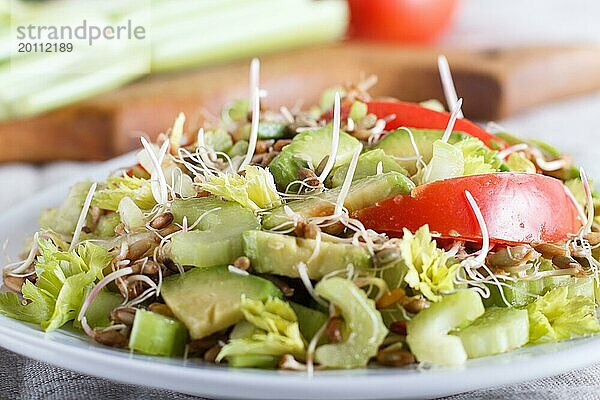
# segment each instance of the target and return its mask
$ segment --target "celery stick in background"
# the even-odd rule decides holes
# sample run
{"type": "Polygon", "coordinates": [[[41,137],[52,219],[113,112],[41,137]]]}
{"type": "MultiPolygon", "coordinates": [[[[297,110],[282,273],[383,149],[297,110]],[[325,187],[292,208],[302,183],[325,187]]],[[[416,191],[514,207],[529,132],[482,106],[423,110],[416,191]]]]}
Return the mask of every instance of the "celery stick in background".
{"type": "Polygon", "coordinates": [[[112,42],[120,49],[113,51],[81,51],[68,57],[60,53],[18,53],[11,55],[12,32],[8,29],[9,19],[13,26],[32,25],[76,26],[82,24],[82,16],[93,14],[94,24],[101,26],[108,24],[116,25],[139,20],[151,4],[151,16],[146,28],[151,45],[150,63],[152,72],[167,72],[233,60],[239,58],[339,39],[344,35],[347,23],[346,3],[341,1],[289,0],[206,0],[200,1],[130,0],[116,2],[64,0],[49,2],[32,2],[0,0],[0,121],[43,113],[111,90],[143,76],[146,72],[135,43],[124,40],[112,42]],[[73,74],[68,72],[83,70],[85,74],[73,74]]]}
{"type": "Polygon", "coordinates": [[[160,71],[179,69],[196,65],[225,61],[238,57],[252,55],[335,39],[343,35],[346,27],[345,12],[345,4],[341,2],[315,2],[308,0],[259,0],[251,3],[246,2],[243,6],[227,9],[227,12],[209,14],[205,17],[199,16],[193,20],[189,19],[175,31],[171,24],[171,32],[161,32],[165,37],[153,37],[153,70],[160,71]],[[186,40],[176,40],[179,34],[185,34],[186,40]]]}

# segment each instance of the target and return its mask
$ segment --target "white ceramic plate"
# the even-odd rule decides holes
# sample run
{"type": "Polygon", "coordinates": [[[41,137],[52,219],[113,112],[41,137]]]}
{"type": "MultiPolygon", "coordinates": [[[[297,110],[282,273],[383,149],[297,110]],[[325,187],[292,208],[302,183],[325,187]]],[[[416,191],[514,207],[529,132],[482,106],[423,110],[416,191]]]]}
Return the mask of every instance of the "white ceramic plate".
{"type": "MultiPolygon", "coordinates": [[[[422,370],[380,369],[316,372],[312,380],[302,373],[279,371],[242,370],[179,360],[136,355],[94,344],[84,337],[62,330],[46,334],[34,326],[0,316],[0,346],[29,357],[83,373],[108,378],[127,383],[158,387],[192,394],[218,398],[311,399],[392,399],[438,397],[478,389],[509,384],[556,374],[588,365],[600,359],[600,337],[584,338],[560,343],[529,347],[508,354],[469,361],[463,368],[422,370]]],[[[37,217],[41,209],[58,205],[64,198],[73,181],[69,181],[40,194],[0,217],[0,240],[9,239],[9,254],[16,255],[21,249],[23,239],[37,229],[37,217]]],[[[110,171],[127,164],[131,157],[121,157],[99,167],[96,174],[87,178],[103,180],[110,171]]]]}

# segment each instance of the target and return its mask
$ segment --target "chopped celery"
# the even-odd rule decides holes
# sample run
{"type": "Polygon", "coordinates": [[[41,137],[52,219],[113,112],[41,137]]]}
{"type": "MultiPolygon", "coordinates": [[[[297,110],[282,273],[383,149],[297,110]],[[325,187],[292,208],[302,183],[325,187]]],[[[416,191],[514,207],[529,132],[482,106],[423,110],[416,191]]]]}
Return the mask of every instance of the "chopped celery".
{"type": "MultiPolygon", "coordinates": [[[[521,280],[512,282],[508,285],[503,287],[504,298],[514,307],[520,307],[525,306],[535,301],[538,296],[543,295],[554,288],[561,287],[567,287],[570,296],[581,295],[593,299],[595,298],[593,277],[548,276],[533,280],[521,280]]],[[[493,305],[503,307],[507,306],[504,302],[497,286],[490,285],[490,297],[484,300],[485,307],[493,305]]],[[[548,271],[554,268],[549,260],[542,259],[539,269],[541,271],[548,271]]]]}
{"type": "Polygon", "coordinates": [[[322,312],[296,303],[290,302],[291,306],[298,318],[300,330],[306,340],[310,341],[321,327],[327,322],[328,316],[322,312]]]}
{"type": "Polygon", "coordinates": [[[135,203],[130,197],[123,197],[119,203],[118,209],[118,213],[121,219],[121,220],[129,232],[136,229],[143,228],[146,224],[146,219],[142,211],[135,203]]]}
{"type": "Polygon", "coordinates": [[[185,326],[180,322],[174,319],[155,313],[141,309],[136,311],[129,341],[129,348],[145,354],[165,356],[178,356],[182,355],[187,341],[188,335],[185,326]]]}
{"type": "MultiPolygon", "coordinates": [[[[112,310],[117,307],[123,302],[123,298],[120,294],[108,291],[109,290],[101,290],[94,299],[94,300],[86,311],[85,316],[88,323],[92,328],[109,326],[110,324],[109,316],[112,310]]],[[[80,322],[76,320],[72,323],[76,327],[80,327],[80,322]]]]}
{"type": "Polygon", "coordinates": [[[460,330],[454,334],[460,338],[469,358],[474,358],[503,353],[520,347],[526,344],[529,340],[529,324],[527,311],[513,308],[505,308],[493,307],[486,310],[484,314],[475,320],[472,324],[465,328],[460,330]]]}
{"type": "Polygon", "coordinates": [[[380,313],[376,310],[374,301],[368,298],[365,292],[356,286],[352,281],[337,277],[319,281],[315,288],[316,294],[332,303],[341,310],[347,329],[344,341],[340,343],[328,344],[317,347],[315,354],[315,360],[323,366],[330,368],[341,368],[346,369],[364,367],[377,352],[379,347],[387,335],[388,331],[384,324],[380,313]]]}
{"type": "Polygon", "coordinates": [[[440,302],[434,303],[428,308],[418,313],[407,325],[407,342],[418,361],[444,366],[461,365],[467,360],[467,354],[460,338],[447,334],[452,330],[481,316],[485,310],[479,294],[472,290],[462,290],[453,294],[445,296],[440,302]]]}

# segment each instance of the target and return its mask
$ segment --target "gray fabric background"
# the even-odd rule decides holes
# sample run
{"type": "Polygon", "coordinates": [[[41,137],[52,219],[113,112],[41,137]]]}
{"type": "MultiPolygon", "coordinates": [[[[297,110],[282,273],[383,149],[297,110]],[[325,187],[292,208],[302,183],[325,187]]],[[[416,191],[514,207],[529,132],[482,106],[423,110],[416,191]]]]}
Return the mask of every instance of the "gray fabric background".
{"type": "MultiPolygon", "coordinates": [[[[0,348],[0,398],[8,400],[97,400],[132,400],[136,399],[153,400],[190,400],[201,398],[163,390],[151,389],[138,386],[121,384],[80,374],[22,357],[12,352],[0,348]]],[[[494,389],[477,391],[448,397],[443,400],[506,399],[532,400],[545,399],[568,400],[574,399],[583,400],[593,400],[600,399],[600,363],[592,367],[575,371],[557,376],[494,389]]]]}
{"type": "MultiPolygon", "coordinates": [[[[550,42],[600,42],[600,2],[596,0],[463,0],[463,6],[456,25],[444,41],[447,46],[476,48],[550,42]]],[[[115,383],[78,374],[19,356],[14,353],[0,349],[0,399],[106,399],[110,400],[155,399],[196,399],[194,397],[171,392],[115,383]]],[[[534,135],[558,145],[586,165],[591,176],[600,176],[600,147],[586,144],[598,141],[594,128],[598,126],[598,117],[600,109],[600,94],[593,94],[581,98],[562,101],[500,122],[513,131],[527,135],[534,135]]],[[[465,399],[600,399],[600,363],[592,367],[553,377],[501,388],[474,392],[451,397],[452,400],[465,399]]],[[[57,163],[42,167],[18,164],[0,166],[0,185],[11,190],[0,191],[0,210],[4,210],[40,189],[73,174],[81,174],[94,165],[77,163],[57,163]]]]}

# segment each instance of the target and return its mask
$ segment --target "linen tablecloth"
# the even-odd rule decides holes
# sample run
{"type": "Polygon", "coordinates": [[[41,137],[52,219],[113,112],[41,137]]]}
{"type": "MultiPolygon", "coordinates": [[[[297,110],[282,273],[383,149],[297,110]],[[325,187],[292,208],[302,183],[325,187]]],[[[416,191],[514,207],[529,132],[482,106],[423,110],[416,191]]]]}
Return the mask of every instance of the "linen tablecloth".
{"type": "MultiPolygon", "coordinates": [[[[447,46],[475,48],[549,42],[600,42],[600,25],[596,22],[600,14],[600,2],[593,0],[554,1],[546,0],[505,0],[501,1],[481,0],[465,0],[456,25],[445,40],[447,46]]],[[[195,397],[167,391],[122,384],[82,375],[23,357],[0,348],[0,399],[99,399],[120,400],[143,399],[195,399],[195,397]]],[[[597,137],[600,111],[600,94],[593,94],[542,107],[501,122],[508,129],[525,136],[536,136],[555,144],[586,166],[590,175],[600,177],[600,148],[597,137]]],[[[488,398],[493,399],[600,399],[600,364],[557,376],[500,388],[479,391],[453,396],[453,400],[488,398]]],[[[10,211],[11,207],[39,190],[74,174],[83,174],[96,164],[62,162],[40,167],[18,164],[0,166],[0,210],[10,211]]]]}

